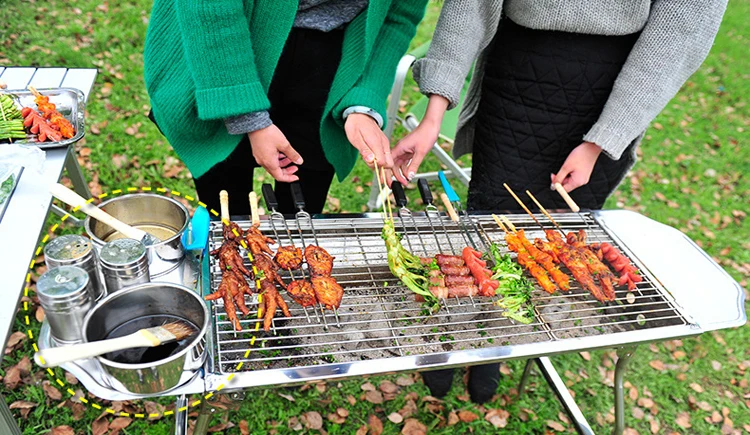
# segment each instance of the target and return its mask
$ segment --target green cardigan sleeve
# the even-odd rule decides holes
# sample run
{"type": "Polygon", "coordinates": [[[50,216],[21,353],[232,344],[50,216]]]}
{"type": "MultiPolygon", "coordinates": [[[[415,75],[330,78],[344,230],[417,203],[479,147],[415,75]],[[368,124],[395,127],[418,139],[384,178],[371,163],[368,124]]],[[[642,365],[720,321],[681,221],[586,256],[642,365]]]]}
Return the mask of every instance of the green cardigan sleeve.
{"type": "Polygon", "coordinates": [[[249,27],[244,8],[245,1],[251,3],[248,7],[252,8],[252,0],[177,0],[175,4],[177,19],[190,72],[196,87],[195,95],[199,118],[203,120],[221,119],[240,114],[266,110],[271,106],[260,80],[255,63],[249,27]]]}
{"type": "Polygon", "coordinates": [[[393,82],[397,65],[400,59],[407,50],[411,41],[415,34],[417,26],[424,16],[427,0],[393,0],[382,26],[374,43],[373,51],[362,75],[353,88],[348,91],[333,110],[334,119],[343,125],[343,113],[349,106],[365,106],[376,110],[386,121],[386,101],[393,82]]]}

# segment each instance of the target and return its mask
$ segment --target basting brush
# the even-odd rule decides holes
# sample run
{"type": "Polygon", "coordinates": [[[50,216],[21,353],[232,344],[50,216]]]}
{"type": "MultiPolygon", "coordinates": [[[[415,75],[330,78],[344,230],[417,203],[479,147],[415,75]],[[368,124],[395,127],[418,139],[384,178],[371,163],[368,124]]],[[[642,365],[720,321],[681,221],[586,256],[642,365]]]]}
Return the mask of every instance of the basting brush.
{"type": "Polygon", "coordinates": [[[165,325],[141,329],[131,334],[121,337],[87,343],[44,349],[34,354],[35,362],[42,367],[55,367],[67,362],[89,358],[116,351],[133,348],[148,347],[155,347],[184,339],[196,332],[195,328],[186,322],[176,321],[165,325]]]}

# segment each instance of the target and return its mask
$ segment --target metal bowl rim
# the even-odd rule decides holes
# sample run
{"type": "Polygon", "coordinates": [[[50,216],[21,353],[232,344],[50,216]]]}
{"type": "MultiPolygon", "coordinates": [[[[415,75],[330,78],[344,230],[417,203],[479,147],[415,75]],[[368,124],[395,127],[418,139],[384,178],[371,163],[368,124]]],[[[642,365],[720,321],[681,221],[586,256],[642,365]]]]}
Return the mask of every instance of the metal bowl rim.
{"type": "MultiPolygon", "coordinates": [[[[190,221],[190,214],[188,209],[181,203],[173,198],[166,196],[148,193],[133,193],[111,198],[97,205],[97,207],[101,208],[110,203],[127,198],[148,197],[163,199],[171,202],[179,207],[184,212],[185,220],[183,227],[178,230],[175,235],[158,243],[148,246],[149,247],[158,247],[172,242],[181,238],[182,233],[187,229],[190,221]]],[[[87,234],[94,241],[102,245],[107,243],[96,236],[91,229],[90,225],[91,217],[87,216],[84,222],[84,227],[87,234]]]]}
{"type": "Polygon", "coordinates": [[[171,362],[182,357],[192,350],[205,335],[209,327],[210,321],[210,313],[205,302],[198,294],[187,287],[176,284],[164,282],[150,282],[141,284],[121,290],[107,296],[96,304],[84,317],[81,334],[83,343],[88,342],[86,332],[90,319],[96,311],[109,301],[125,295],[149,288],[158,287],[171,287],[188,293],[198,301],[203,309],[204,315],[204,322],[199,332],[192,342],[183,350],[169,357],[149,363],[131,364],[118,363],[107,359],[101,356],[96,357],[103,365],[115,368],[137,370],[150,368],[171,362]]]}

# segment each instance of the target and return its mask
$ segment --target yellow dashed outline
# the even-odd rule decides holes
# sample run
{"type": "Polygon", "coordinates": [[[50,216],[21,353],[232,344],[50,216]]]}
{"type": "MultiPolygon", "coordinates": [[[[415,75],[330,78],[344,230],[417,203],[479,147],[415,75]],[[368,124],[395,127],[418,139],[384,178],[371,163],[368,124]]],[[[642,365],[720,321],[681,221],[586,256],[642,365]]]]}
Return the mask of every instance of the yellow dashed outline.
{"type": "MultiPolygon", "coordinates": [[[[107,413],[130,418],[131,414],[124,412],[117,413],[114,409],[106,408],[81,396],[80,401],[98,410],[103,410],[107,413]]],[[[159,187],[154,190],[160,193],[165,194],[170,193],[175,196],[182,197],[200,206],[208,209],[206,204],[196,200],[191,195],[183,195],[179,192],[159,187]]],[[[72,388],[66,387],[65,381],[57,377],[51,368],[47,368],[47,373],[61,388],[66,390],[69,395],[74,397],[76,393],[72,388]]],[[[174,415],[175,411],[171,410],[162,414],[154,413],[147,414],[138,413],[132,415],[138,419],[154,419],[174,415]]],[[[128,192],[153,192],[152,187],[147,186],[139,188],[131,187],[124,189],[128,192]]],[[[45,234],[35,253],[37,257],[42,251],[44,246],[50,239],[50,234],[45,234]]],[[[110,195],[115,196],[123,193],[123,189],[116,189],[108,193],[101,193],[96,197],[101,200],[110,195]]],[[[32,272],[28,272],[25,281],[24,296],[29,298],[29,292],[32,272]]],[[[179,408],[177,412],[185,412],[191,407],[197,407],[203,402],[199,399],[186,406],[179,408]]],[[[244,240],[240,239],[240,244],[247,250],[248,258],[253,261],[252,256],[244,240]]],[[[202,399],[207,400],[214,396],[214,392],[207,392],[202,399]]],[[[50,233],[54,233],[60,226],[56,223],[50,227],[50,233]]],[[[28,301],[23,302],[24,311],[29,312],[29,307],[28,301]]],[[[36,263],[36,258],[30,262],[30,271],[32,271],[36,263]]],[[[227,385],[221,384],[216,388],[215,392],[221,391],[227,385]]],[[[34,339],[31,329],[27,329],[27,334],[30,339],[34,339]]],[[[29,316],[25,314],[25,325],[30,326],[29,316]]],[[[32,346],[35,352],[39,351],[37,344],[33,341],[32,346]]],[[[218,217],[219,213],[213,209],[209,209],[210,213],[218,217]]],[[[231,381],[236,374],[231,373],[226,380],[231,381]]],[[[60,221],[65,221],[71,214],[65,214],[60,221]]],[[[250,346],[254,345],[256,338],[254,335],[251,339],[250,346]]],[[[241,361],[236,368],[237,372],[242,368],[243,364],[241,361]]],[[[259,331],[260,321],[255,324],[255,330],[259,331]]],[[[258,303],[262,303],[262,296],[258,293],[258,303]]],[[[262,318],[262,310],[258,309],[258,318],[262,318]]],[[[253,272],[258,276],[258,271],[253,265],[253,272]]],[[[225,225],[229,225],[229,221],[221,220],[225,225]]],[[[77,212],[80,207],[75,207],[72,212],[77,212]]],[[[95,198],[90,198],[87,203],[93,202],[95,198]]],[[[260,288],[260,283],[258,279],[255,284],[260,288]]],[[[245,355],[246,359],[250,352],[249,348],[245,355]]],[[[235,229],[233,230],[235,235],[239,237],[235,229]]],[[[40,357],[41,361],[44,365],[44,360],[40,357]]]]}

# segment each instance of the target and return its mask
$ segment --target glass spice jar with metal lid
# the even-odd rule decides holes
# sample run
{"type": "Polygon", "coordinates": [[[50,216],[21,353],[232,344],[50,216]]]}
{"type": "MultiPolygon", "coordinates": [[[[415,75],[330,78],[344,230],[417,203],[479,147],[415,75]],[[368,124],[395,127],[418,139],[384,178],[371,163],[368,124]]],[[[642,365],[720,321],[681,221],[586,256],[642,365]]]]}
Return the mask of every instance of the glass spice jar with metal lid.
{"type": "Polygon", "coordinates": [[[145,246],[142,242],[132,239],[118,239],[105,244],[100,251],[100,265],[104,278],[108,294],[111,294],[124,288],[139,284],[150,282],[148,254],[145,246]]]}
{"type": "Polygon", "coordinates": [[[82,268],[88,273],[90,281],[89,288],[95,301],[99,300],[105,296],[106,292],[102,283],[99,270],[97,256],[90,239],[80,235],[62,235],[55,238],[45,245],[44,250],[45,262],[48,269],[63,266],[77,266],[82,268]]]}
{"type": "Polygon", "coordinates": [[[84,318],[94,305],[94,300],[89,289],[90,281],[88,272],[79,266],[60,266],[50,269],[41,276],[37,282],[37,295],[41,305],[45,312],[45,317],[49,324],[54,341],[60,344],[71,344],[82,341],[82,327],[84,318]]]}

